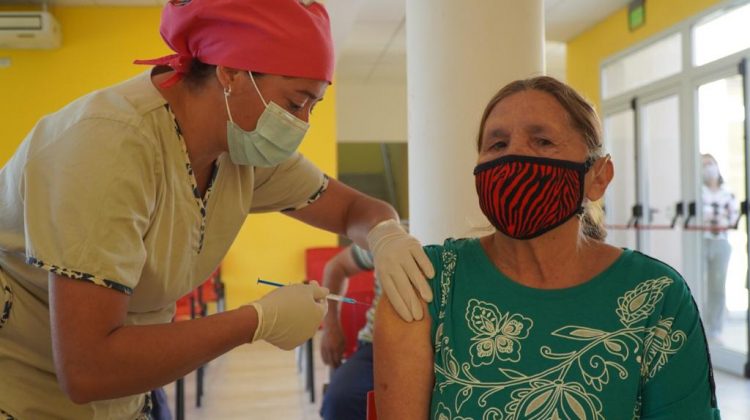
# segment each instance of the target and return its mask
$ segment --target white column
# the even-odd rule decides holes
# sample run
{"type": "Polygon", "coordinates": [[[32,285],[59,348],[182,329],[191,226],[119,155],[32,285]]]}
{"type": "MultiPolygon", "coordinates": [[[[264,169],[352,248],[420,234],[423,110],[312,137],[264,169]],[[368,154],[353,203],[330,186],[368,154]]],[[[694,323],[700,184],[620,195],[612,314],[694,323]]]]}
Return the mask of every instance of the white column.
{"type": "Polygon", "coordinates": [[[408,124],[410,231],[426,244],[441,243],[446,237],[461,237],[470,235],[473,227],[490,225],[479,209],[474,183],[473,170],[476,164],[476,139],[482,111],[489,100],[499,89],[510,81],[542,74],[544,67],[544,45],[543,0],[406,0],[408,124]]]}

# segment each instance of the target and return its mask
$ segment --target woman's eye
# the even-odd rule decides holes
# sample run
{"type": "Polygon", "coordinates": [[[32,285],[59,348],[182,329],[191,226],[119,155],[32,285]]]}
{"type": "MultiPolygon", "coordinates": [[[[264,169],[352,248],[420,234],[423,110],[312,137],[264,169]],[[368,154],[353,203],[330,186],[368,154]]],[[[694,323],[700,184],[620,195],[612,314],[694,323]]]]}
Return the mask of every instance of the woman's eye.
{"type": "Polygon", "coordinates": [[[535,141],[541,146],[551,146],[555,144],[551,141],[545,138],[539,138],[535,141]]]}
{"type": "Polygon", "coordinates": [[[505,148],[507,144],[503,141],[496,141],[498,142],[494,142],[490,147],[491,150],[499,150],[505,148]]]}
{"type": "Polygon", "coordinates": [[[299,112],[304,106],[305,105],[300,105],[296,103],[292,102],[290,102],[289,107],[292,112],[299,112]]]}

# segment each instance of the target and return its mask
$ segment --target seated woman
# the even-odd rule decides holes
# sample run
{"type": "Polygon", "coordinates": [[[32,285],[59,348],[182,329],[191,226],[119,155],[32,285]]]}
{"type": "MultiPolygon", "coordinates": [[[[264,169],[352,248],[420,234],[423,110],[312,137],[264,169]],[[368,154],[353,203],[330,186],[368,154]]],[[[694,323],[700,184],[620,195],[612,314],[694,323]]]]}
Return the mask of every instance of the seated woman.
{"type": "Polygon", "coordinates": [[[387,300],[378,309],[375,337],[375,393],[379,419],[538,419],[718,419],[710,359],[698,311],[684,279],[668,265],[640,253],[605,244],[600,209],[596,206],[613,177],[613,165],[602,149],[599,121],[593,108],[571,88],[548,76],[513,82],[499,91],[487,106],[481,121],[478,142],[478,166],[474,169],[479,205],[496,230],[487,237],[452,240],[426,249],[438,273],[432,283],[435,298],[428,306],[429,318],[408,324],[400,320],[387,300]]]}

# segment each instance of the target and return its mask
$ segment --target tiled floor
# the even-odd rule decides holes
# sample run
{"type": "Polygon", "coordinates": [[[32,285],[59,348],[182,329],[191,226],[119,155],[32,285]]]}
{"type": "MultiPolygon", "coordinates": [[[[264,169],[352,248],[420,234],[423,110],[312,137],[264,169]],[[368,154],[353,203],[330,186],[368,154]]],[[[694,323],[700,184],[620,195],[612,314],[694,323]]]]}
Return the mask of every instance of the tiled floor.
{"type": "Polygon", "coordinates": [[[746,420],[750,419],[750,380],[718,371],[715,374],[717,390],[717,397],[723,420],[746,420]]]}
{"type": "Polygon", "coordinates": [[[744,313],[734,313],[725,318],[722,334],[718,338],[724,346],[735,351],[745,354],[747,351],[748,346],[746,321],[744,313]]]}
{"type": "MultiPolygon", "coordinates": [[[[194,373],[186,377],[185,390],[186,403],[185,407],[186,419],[234,419],[311,420],[320,418],[315,404],[310,403],[309,393],[304,392],[304,376],[298,373],[295,351],[283,352],[264,342],[260,342],[237,348],[209,364],[206,370],[205,387],[206,391],[200,408],[195,407],[196,386],[194,373]]],[[[320,398],[326,369],[320,360],[316,360],[316,379],[317,391],[316,395],[320,398]]],[[[166,388],[170,403],[174,404],[174,384],[166,388]]]]}
{"type": "MultiPolygon", "coordinates": [[[[318,412],[323,383],[327,382],[328,370],[321,362],[316,351],[316,404],[310,403],[309,394],[304,391],[304,376],[298,373],[295,352],[283,352],[263,342],[237,348],[209,365],[206,374],[206,394],[201,408],[195,408],[195,375],[191,374],[186,381],[186,420],[217,419],[302,420],[316,420],[320,418],[318,412]]],[[[717,393],[723,420],[750,420],[750,380],[716,371],[717,393]]],[[[170,402],[174,403],[174,386],[167,387],[170,402]]]]}

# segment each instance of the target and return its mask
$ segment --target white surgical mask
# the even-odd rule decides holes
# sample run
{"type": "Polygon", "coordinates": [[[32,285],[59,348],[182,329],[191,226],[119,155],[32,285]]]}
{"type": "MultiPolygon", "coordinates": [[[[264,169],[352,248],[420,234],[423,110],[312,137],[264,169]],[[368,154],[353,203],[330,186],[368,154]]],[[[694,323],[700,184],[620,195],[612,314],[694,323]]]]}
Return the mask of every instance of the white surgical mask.
{"type": "Polygon", "coordinates": [[[265,106],[264,110],[257,122],[255,130],[247,131],[238,126],[233,120],[228,102],[229,91],[225,91],[225,101],[229,118],[227,125],[227,139],[230,157],[235,164],[263,167],[271,167],[275,166],[292,156],[302,141],[309,127],[309,123],[299,119],[273,102],[266,102],[255,83],[252,73],[248,72],[255,89],[265,106]]]}
{"type": "Polygon", "coordinates": [[[718,166],[714,165],[715,164],[711,164],[704,167],[703,168],[703,178],[704,182],[708,182],[717,180],[718,179],[720,175],[718,166]]]}

